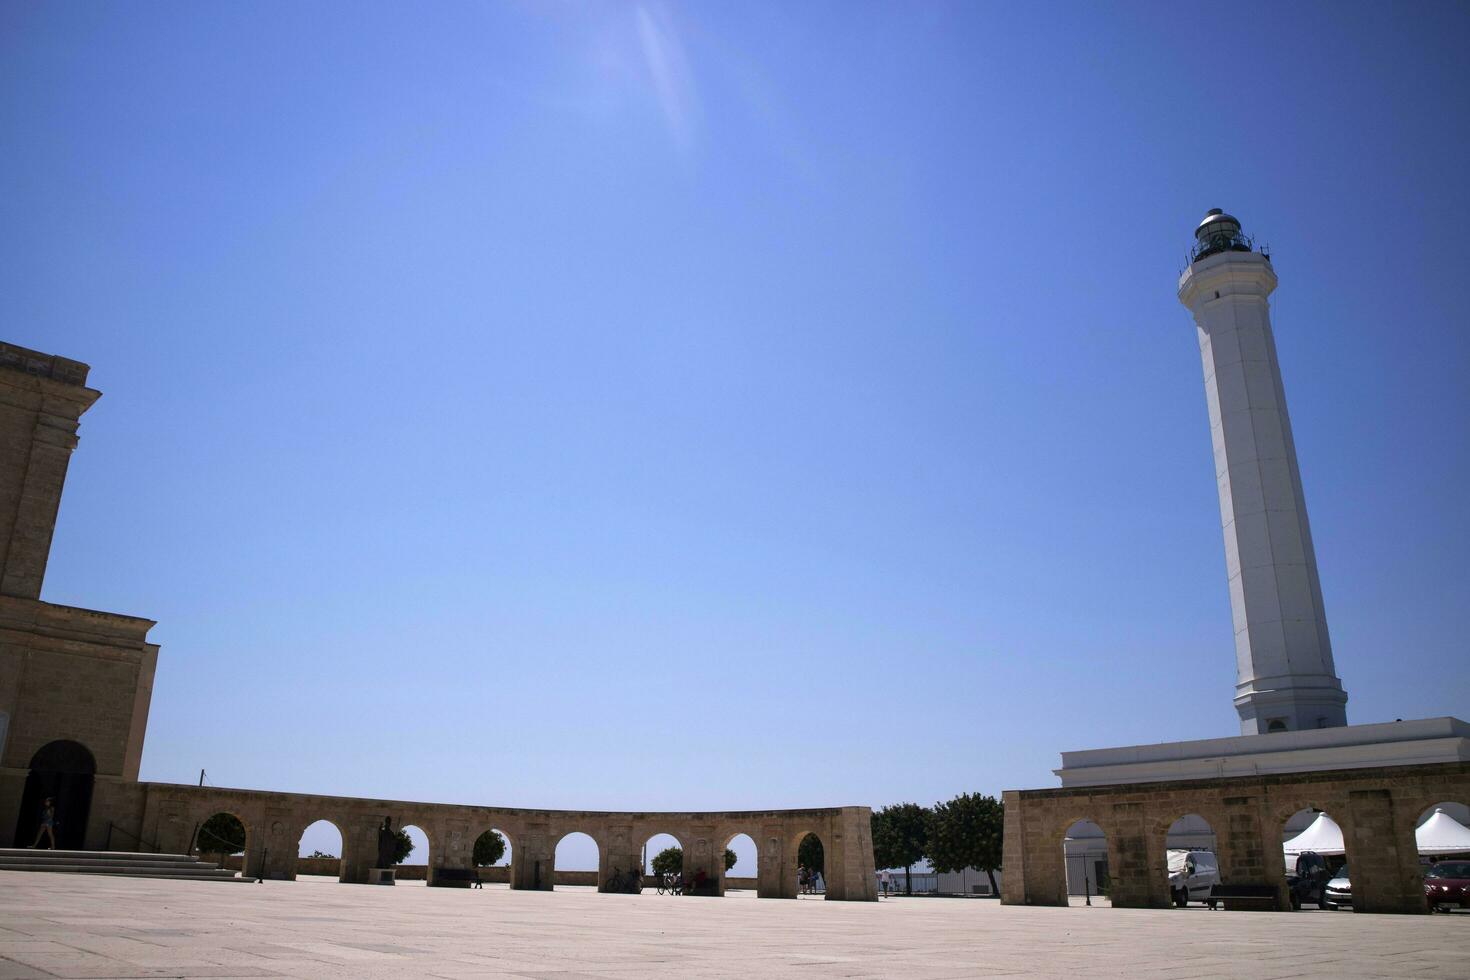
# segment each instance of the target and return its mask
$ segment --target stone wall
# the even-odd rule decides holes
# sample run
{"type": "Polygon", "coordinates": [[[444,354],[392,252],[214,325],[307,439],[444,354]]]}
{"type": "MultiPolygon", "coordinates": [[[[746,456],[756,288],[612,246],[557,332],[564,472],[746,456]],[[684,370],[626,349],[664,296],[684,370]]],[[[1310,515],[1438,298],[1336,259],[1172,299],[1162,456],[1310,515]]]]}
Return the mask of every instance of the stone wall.
{"type": "Polygon", "coordinates": [[[349,798],[153,783],[122,783],[109,787],[104,808],[95,807],[88,838],[105,847],[103,826],[113,824],[112,849],[135,850],[134,834],[159,851],[184,854],[189,848],[199,825],[217,812],[232,812],[246,827],[245,867],[251,875],[290,879],[300,872],[299,843],[306,826],[325,818],[341,832],[343,854],[337,872],[343,882],[365,881],[376,858],[377,832],[385,816],[397,827],[415,825],[428,837],[429,883],[438,885],[437,870],[470,868],[474,841],[485,830],[498,829],[511,845],[510,886],[519,889],[549,889],[564,878],[555,868],[555,845],[570,832],[585,832],[598,846],[600,867],[597,872],[583,872],[586,882],[603,888],[615,869],[640,866],[643,846],[654,834],[672,834],[683,848],[686,879],[703,870],[721,893],[732,884],[724,876],[723,853],[730,840],[745,833],[756,843],[759,874],[752,884],[760,896],[794,898],[798,894],[796,856],[799,841],[808,833],[816,834],[825,847],[828,899],[876,901],[869,808],[863,807],[760,811],[664,813],[536,810],[349,798]]]}
{"type": "Polygon", "coordinates": [[[1005,792],[1005,850],[1002,895],[1006,904],[1067,905],[1062,842],[1070,826],[1082,818],[1098,824],[1105,832],[1114,907],[1167,907],[1169,900],[1165,867],[1166,834],[1174,820],[1189,813],[1203,816],[1215,831],[1222,884],[1266,886],[1275,890],[1278,909],[1289,908],[1282,843],[1285,822],[1306,807],[1327,811],[1343,830],[1352,879],[1355,911],[1417,913],[1427,912],[1414,832],[1419,816],[1437,802],[1470,802],[1470,762],[1260,776],[1005,792]]]}
{"type": "MultiPolygon", "coordinates": [[[[54,743],[78,743],[86,753],[65,753],[69,759],[90,753],[95,776],[137,779],[158,648],[147,642],[150,620],[52,604],[39,600],[69,461],[78,441],[80,418],[100,395],[86,386],[88,365],[0,342],[0,716],[7,720],[0,744],[0,777],[28,774],[38,752],[54,743]]],[[[0,791],[0,845],[12,843],[18,822],[34,824],[29,812],[40,800],[22,801],[23,789],[0,791]]],[[[78,798],[74,773],[38,773],[32,794],[58,794],[74,804],[78,798]]]]}

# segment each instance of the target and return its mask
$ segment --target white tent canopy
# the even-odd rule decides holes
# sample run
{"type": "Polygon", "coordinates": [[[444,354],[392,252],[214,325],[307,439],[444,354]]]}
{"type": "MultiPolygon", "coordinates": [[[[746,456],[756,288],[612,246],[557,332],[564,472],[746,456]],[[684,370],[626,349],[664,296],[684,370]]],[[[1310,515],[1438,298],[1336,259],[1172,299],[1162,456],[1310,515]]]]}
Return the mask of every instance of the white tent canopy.
{"type": "Polygon", "coordinates": [[[1432,855],[1470,852],[1470,830],[1458,822],[1441,808],[1437,808],[1432,816],[1417,829],[1416,836],[1419,853],[1432,855]]]}
{"type": "MultiPolygon", "coordinates": [[[[1440,808],[1416,830],[1417,849],[1419,853],[1433,855],[1457,853],[1470,853],[1470,830],[1440,808]]],[[[1321,855],[1333,856],[1346,854],[1342,829],[1324,811],[1308,827],[1283,845],[1288,868],[1292,866],[1296,857],[1304,851],[1313,851],[1321,855]]]]}
{"type": "Polygon", "coordinates": [[[1312,851],[1322,855],[1332,856],[1345,854],[1344,837],[1340,826],[1323,811],[1306,829],[1283,845],[1288,867],[1293,866],[1295,858],[1302,852],[1312,851]]]}

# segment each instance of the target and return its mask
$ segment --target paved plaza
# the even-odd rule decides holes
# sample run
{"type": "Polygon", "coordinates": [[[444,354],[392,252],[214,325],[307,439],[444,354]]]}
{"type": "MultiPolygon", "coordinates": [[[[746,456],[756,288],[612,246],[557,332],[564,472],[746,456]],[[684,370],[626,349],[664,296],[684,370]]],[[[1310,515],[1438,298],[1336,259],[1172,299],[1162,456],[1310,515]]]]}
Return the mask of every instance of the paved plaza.
{"type": "Polygon", "coordinates": [[[215,977],[345,977],[544,978],[678,976],[951,978],[1001,976],[1072,977],[1466,977],[1470,916],[1377,916],[1336,913],[1279,914],[1000,906],[995,901],[921,898],[865,903],[758,900],[742,892],[725,899],[606,895],[576,888],[547,892],[346,885],[327,880],[233,884],[0,872],[0,978],[215,977]]]}

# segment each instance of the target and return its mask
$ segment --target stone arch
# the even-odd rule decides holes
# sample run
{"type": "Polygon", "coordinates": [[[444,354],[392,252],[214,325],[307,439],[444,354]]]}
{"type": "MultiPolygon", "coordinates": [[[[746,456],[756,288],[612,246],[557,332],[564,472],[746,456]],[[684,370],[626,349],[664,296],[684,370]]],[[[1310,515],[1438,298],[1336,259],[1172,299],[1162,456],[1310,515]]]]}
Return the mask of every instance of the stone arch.
{"type": "Polygon", "coordinates": [[[639,828],[636,835],[640,838],[638,843],[642,853],[642,873],[649,882],[653,882],[656,874],[653,869],[653,861],[667,844],[666,840],[655,843],[656,839],[667,838],[673,841],[683,855],[688,853],[689,849],[688,835],[675,828],[670,828],[664,825],[652,825],[639,828]]]}
{"type": "Polygon", "coordinates": [[[85,849],[96,767],[95,757],[88,747],[77,741],[62,739],[46,743],[32,756],[24,786],[15,834],[16,846],[29,846],[38,838],[45,802],[49,797],[53,802],[55,821],[53,831],[57,849],[85,849]]]}
{"type": "Polygon", "coordinates": [[[760,860],[759,828],[724,828],[719,836],[720,868],[720,893],[724,894],[727,877],[759,878],[760,860]],[[748,868],[742,866],[742,856],[737,851],[737,862],[731,869],[725,869],[723,857],[725,850],[734,850],[732,846],[739,837],[748,838],[751,846],[751,860],[748,868]],[[737,876],[736,872],[745,872],[737,876]]]}
{"type": "MultiPolygon", "coordinates": [[[[414,843],[414,848],[399,866],[401,868],[424,868],[423,880],[428,883],[437,857],[441,857],[435,833],[436,828],[434,822],[419,814],[407,814],[397,822],[397,829],[407,834],[414,843]]],[[[416,869],[404,877],[400,872],[400,876],[404,881],[418,882],[418,873],[416,869]]]]}
{"type": "Polygon", "coordinates": [[[1057,822],[1048,838],[1061,854],[1057,891],[1061,904],[1068,905],[1072,896],[1082,896],[1085,905],[1111,893],[1111,874],[1118,864],[1116,852],[1116,836],[1108,827],[1109,821],[1097,818],[1091,811],[1071,813],[1057,822]]]}
{"type": "Polygon", "coordinates": [[[1272,810],[1272,832],[1267,834],[1267,846],[1280,855],[1284,872],[1291,873],[1294,869],[1294,859],[1284,856],[1284,844],[1302,831],[1294,829],[1288,830],[1294,817],[1306,813],[1313,814],[1308,820],[1308,825],[1320,814],[1326,814],[1342,830],[1343,850],[1341,855],[1324,855],[1328,864],[1334,871],[1351,862],[1354,849],[1351,839],[1351,817],[1345,800],[1314,798],[1298,798],[1280,804],[1272,810]]]}
{"type": "MultiPolygon", "coordinates": [[[[301,825],[295,836],[298,862],[307,858],[299,853],[304,845],[307,832],[318,824],[326,824],[336,831],[338,837],[337,872],[338,881],[347,881],[347,834],[345,828],[351,825],[339,816],[324,816],[312,819],[301,825]]],[[[301,873],[298,866],[297,874],[301,873]]]]}
{"type": "MultiPolygon", "coordinates": [[[[822,888],[821,894],[825,893],[826,868],[825,863],[826,856],[830,851],[830,838],[824,833],[824,829],[813,825],[803,824],[800,829],[788,836],[791,859],[787,871],[787,876],[798,897],[804,892],[800,885],[800,876],[802,863],[801,848],[804,841],[809,837],[814,837],[820,847],[821,861],[817,871],[819,878],[817,883],[809,883],[808,888],[822,888]]],[[[805,894],[819,894],[814,891],[806,891],[805,894]]]]}
{"type": "MultiPolygon", "coordinates": [[[[574,872],[585,872],[589,869],[580,868],[574,869],[565,867],[563,862],[571,862],[570,854],[564,859],[561,854],[561,847],[569,838],[580,835],[590,840],[595,850],[592,870],[594,877],[590,883],[601,889],[607,874],[607,848],[593,827],[574,826],[564,829],[556,835],[551,847],[551,871],[552,881],[545,886],[548,890],[554,886],[556,877],[559,873],[574,872]]],[[[585,863],[585,857],[581,860],[585,863]]]]}
{"type": "Polygon", "coordinates": [[[216,858],[219,868],[226,868],[228,859],[238,854],[240,858],[242,875],[248,874],[250,870],[246,866],[246,859],[251,855],[256,839],[256,831],[239,808],[225,806],[213,808],[199,820],[194,830],[194,837],[190,845],[190,851],[197,854],[202,858],[216,858]],[[239,822],[244,832],[244,838],[237,849],[233,845],[233,841],[221,837],[210,825],[214,818],[221,815],[232,817],[239,822]]]}
{"type": "Polygon", "coordinates": [[[1432,820],[1439,821],[1447,818],[1463,826],[1470,827],[1470,791],[1457,798],[1452,796],[1417,807],[1418,812],[1412,815],[1412,824],[1414,828],[1416,851],[1422,861],[1427,857],[1432,864],[1442,860],[1470,861],[1470,852],[1428,850],[1429,842],[1421,844],[1419,838],[1419,829],[1432,820]]]}
{"type": "MultiPolygon", "coordinates": [[[[494,833],[499,834],[504,842],[504,852],[501,858],[487,867],[505,867],[508,880],[517,857],[518,848],[515,834],[499,823],[486,824],[482,821],[478,824],[480,828],[470,840],[471,853],[470,858],[471,865],[477,868],[481,868],[475,858],[474,852],[480,839],[487,834],[494,833]]],[[[483,880],[491,880],[486,876],[483,880]]]]}
{"type": "MultiPolygon", "coordinates": [[[[1151,844],[1149,857],[1150,873],[1163,880],[1170,880],[1174,873],[1169,866],[1169,851],[1206,851],[1216,859],[1216,881],[1223,879],[1224,873],[1221,862],[1218,832],[1219,816],[1214,820],[1194,809],[1170,819],[1166,816],[1151,823],[1149,836],[1151,844]]],[[[1177,906],[1182,907],[1192,901],[1208,900],[1208,895],[1199,895],[1200,881],[1206,875],[1195,875],[1192,882],[1181,881],[1178,887],[1170,884],[1169,899],[1177,906]]]]}

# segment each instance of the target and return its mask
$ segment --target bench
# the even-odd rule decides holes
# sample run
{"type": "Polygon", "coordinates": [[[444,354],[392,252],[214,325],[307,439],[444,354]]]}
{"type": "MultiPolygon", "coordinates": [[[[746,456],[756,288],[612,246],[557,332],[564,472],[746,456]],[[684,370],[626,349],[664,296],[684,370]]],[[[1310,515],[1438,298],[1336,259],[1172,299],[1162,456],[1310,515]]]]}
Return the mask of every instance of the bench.
{"type": "Polygon", "coordinates": [[[441,867],[433,869],[433,883],[438,886],[457,887],[482,887],[478,869],[472,868],[454,868],[441,867]]]}
{"type": "Polygon", "coordinates": [[[1279,909],[1279,888],[1272,885],[1250,884],[1216,884],[1211,888],[1210,903],[1212,907],[1216,901],[1223,901],[1226,910],[1275,911],[1279,909]]]}

